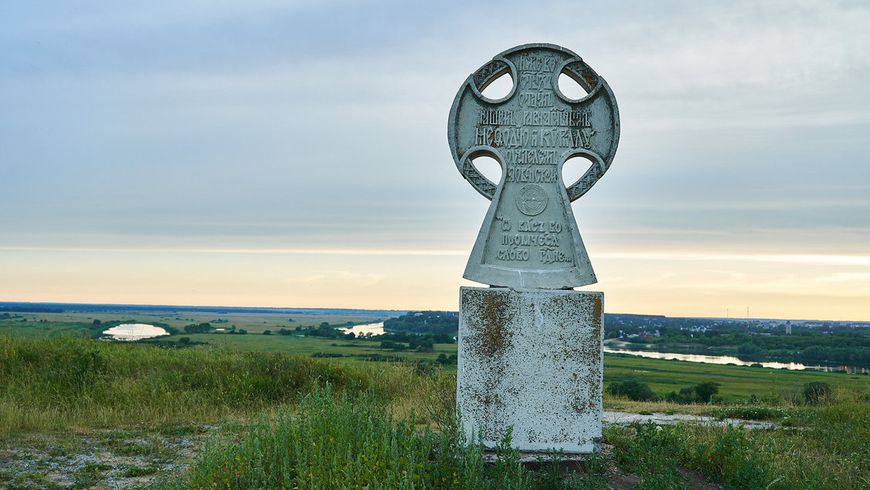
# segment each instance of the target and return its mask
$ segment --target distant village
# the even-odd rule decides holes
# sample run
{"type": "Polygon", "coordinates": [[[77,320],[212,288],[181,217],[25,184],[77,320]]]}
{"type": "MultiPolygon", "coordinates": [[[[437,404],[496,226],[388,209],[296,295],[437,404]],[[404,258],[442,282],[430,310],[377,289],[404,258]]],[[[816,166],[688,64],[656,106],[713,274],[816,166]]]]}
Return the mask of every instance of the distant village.
{"type": "Polygon", "coordinates": [[[671,317],[652,315],[616,314],[605,314],[606,337],[623,339],[660,337],[663,331],[672,329],[691,334],[704,334],[712,331],[740,333],[759,336],[790,335],[799,333],[834,334],[861,329],[870,329],[870,321],[841,321],[795,320],[738,318],[671,317]]]}

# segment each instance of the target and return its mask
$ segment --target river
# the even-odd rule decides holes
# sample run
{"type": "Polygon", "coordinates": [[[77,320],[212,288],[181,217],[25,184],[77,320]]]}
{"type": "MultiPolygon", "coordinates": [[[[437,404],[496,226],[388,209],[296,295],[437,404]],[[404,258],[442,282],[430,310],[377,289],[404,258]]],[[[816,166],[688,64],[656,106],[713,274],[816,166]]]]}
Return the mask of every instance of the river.
{"type": "MultiPolygon", "coordinates": [[[[750,366],[754,364],[760,364],[763,368],[794,370],[808,370],[830,372],[846,372],[852,374],[870,374],[870,368],[866,368],[847,366],[832,366],[810,365],[792,362],[758,362],[744,361],[732,356],[720,356],[658,352],[652,351],[637,351],[622,349],[617,349],[605,346],[604,353],[623,354],[647,358],[669,360],[726,365],[750,366]]],[[[339,329],[346,333],[352,332],[358,336],[367,334],[374,336],[385,334],[383,321],[378,323],[362,324],[339,329]]]]}
{"type": "Polygon", "coordinates": [[[866,368],[847,366],[831,366],[809,365],[791,362],[760,362],[744,361],[732,356],[719,356],[673,353],[666,353],[651,351],[638,351],[605,347],[604,353],[623,354],[647,358],[670,360],[678,360],[690,362],[725,365],[730,364],[742,366],[760,365],[765,368],[795,370],[808,370],[830,372],[846,372],[852,374],[870,374],[870,368],[866,368]]]}
{"type": "Polygon", "coordinates": [[[358,336],[368,334],[374,336],[381,335],[385,333],[384,329],[384,325],[383,321],[378,323],[374,323],[355,325],[351,327],[344,328],[338,329],[346,333],[353,333],[358,336]]]}

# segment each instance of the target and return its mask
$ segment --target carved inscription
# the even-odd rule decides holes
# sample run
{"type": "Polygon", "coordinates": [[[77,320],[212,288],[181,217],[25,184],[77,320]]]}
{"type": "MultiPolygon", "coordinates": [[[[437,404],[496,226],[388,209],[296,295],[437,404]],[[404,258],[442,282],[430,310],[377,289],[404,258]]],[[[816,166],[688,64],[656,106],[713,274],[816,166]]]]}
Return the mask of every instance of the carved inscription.
{"type": "Polygon", "coordinates": [[[512,166],[507,169],[505,182],[538,183],[558,183],[558,168],[555,166],[540,167],[520,166],[512,166]]]}
{"type": "MultiPolygon", "coordinates": [[[[562,155],[568,150],[592,148],[596,131],[590,109],[575,107],[562,103],[556,94],[557,68],[561,61],[557,56],[535,55],[526,54],[514,61],[518,72],[517,91],[511,101],[496,108],[479,106],[474,129],[475,145],[496,148],[504,160],[505,185],[518,184],[503,191],[522,215],[533,217],[546,214],[550,199],[562,200],[560,171],[562,155]]],[[[503,220],[504,227],[494,235],[495,260],[505,262],[533,262],[543,266],[561,266],[574,261],[569,232],[559,220],[563,218],[556,208],[553,220],[524,221],[512,229],[508,221],[503,220]]]]}
{"type": "Polygon", "coordinates": [[[496,148],[528,148],[545,147],[566,149],[573,148],[590,148],[595,131],[591,128],[568,129],[558,128],[533,129],[493,126],[478,126],[475,131],[476,144],[481,145],[486,145],[496,148]]]}
{"type": "MultiPolygon", "coordinates": [[[[591,128],[591,114],[587,111],[580,111],[554,108],[549,110],[497,110],[480,108],[478,115],[477,125],[510,126],[556,126],[582,128],[591,128]]],[[[519,93],[520,106],[527,97],[539,97],[543,95],[552,96],[552,94],[537,94],[519,93]]],[[[544,106],[528,106],[532,107],[546,107],[544,106]]]]}
{"type": "MultiPolygon", "coordinates": [[[[501,229],[502,233],[496,259],[503,261],[518,262],[526,262],[532,259],[538,261],[542,264],[569,263],[573,262],[573,257],[562,249],[563,231],[567,231],[561,221],[531,219],[518,221],[515,226],[507,218],[497,216],[496,220],[502,223],[501,229]]],[[[518,202],[518,208],[522,205],[518,202]]]]}
{"type": "Polygon", "coordinates": [[[459,169],[478,191],[493,201],[466,269],[465,278],[494,285],[553,288],[574,287],[594,282],[594,277],[573,217],[570,201],[588,190],[607,169],[618,138],[618,116],[609,86],[575,54],[559,46],[536,44],[521,46],[504,52],[472,74],[455,99],[448,130],[451,147],[459,169]],[[582,155],[597,163],[567,189],[561,175],[563,162],[572,155],[582,155]],[[489,154],[500,161],[503,174],[498,188],[484,177],[469,161],[480,154],[489,154]],[[515,86],[504,98],[493,100],[481,95],[481,90],[502,74],[510,74],[515,86]],[[559,91],[558,82],[562,71],[580,83],[589,94],[578,100],[569,99],[559,91]]]}

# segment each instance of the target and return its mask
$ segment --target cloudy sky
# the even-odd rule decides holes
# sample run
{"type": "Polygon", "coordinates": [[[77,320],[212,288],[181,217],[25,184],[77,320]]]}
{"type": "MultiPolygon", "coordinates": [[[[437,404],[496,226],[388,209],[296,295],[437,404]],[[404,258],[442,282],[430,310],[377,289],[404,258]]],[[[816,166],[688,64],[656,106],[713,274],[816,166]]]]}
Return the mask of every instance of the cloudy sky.
{"type": "Polygon", "coordinates": [[[145,1],[0,2],[0,300],[180,304],[455,309],[463,268],[488,205],[457,173],[446,143],[446,121],[451,101],[464,78],[499,51],[526,42],[551,42],[575,50],[607,80],[619,101],[622,129],[619,151],[607,176],[573,207],[600,283],[589,288],[606,291],[607,311],[683,315],[760,317],[870,320],[870,4],[862,1],[714,2],[499,2],[145,1]]]}

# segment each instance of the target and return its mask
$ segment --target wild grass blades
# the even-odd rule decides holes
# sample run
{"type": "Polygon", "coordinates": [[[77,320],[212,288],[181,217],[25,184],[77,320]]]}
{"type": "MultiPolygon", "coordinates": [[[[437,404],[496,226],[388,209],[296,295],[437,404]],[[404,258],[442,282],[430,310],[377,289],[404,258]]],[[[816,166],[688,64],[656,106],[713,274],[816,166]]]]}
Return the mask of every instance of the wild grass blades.
{"type": "Polygon", "coordinates": [[[242,353],[223,350],[173,349],[95,341],[72,337],[36,338],[0,337],[0,433],[11,431],[169,423],[210,422],[227,417],[253,416],[263,410],[294,401],[298,393],[304,393],[321,383],[328,383],[336,390],[367,391],[387,402],[402,404],[403,398],[426,396],[415,388],[430,389],[431,381],[421,383],[411,367],[379,364],[376,369],[363,365],[347,365],[278,353],[242,353]]]}
{"type": "Polygon", "coordinates": [[[768,430],[754,430],[732,427],[716,427],[687,424],[672,426],[657,426],[653,424],[638,424],[627,427],[612,426],[605,429],[605,442],[614,445],[614,457],[618,463],[642,477],[642,488],[680,487],[686,484],[685,475],[677,470],[682,467],[697,471],[713,481],[722,482],[726,488],[816,489],[867,488],[870,483],[870,415],[865,401],[854,399],[854,394],[839,393],[825,405],[794,410],[788,425],[768,430]]]}
{"type": "MultiPolygon", "coordinates": [[[[556,471],[533,472],[519,467],[505,443],[498,464],[485,466],[475,445],[465,446],[454,422],[454,373],[441,370],[415,370],[412,366],[383,363],[348,363],[273,353],[244,353],[219,349],[172,349],[67,338],[0,338],[0,437],[10,432],[129,427],[157,428],[180,424],[202,428],[206,424],[219,423],[221,428],[229,427],[235,438],[220,440],[197,458],[189,473],[171,477],[190,484],[217,477],[223,488],[266,487],[303,482],[302,488],[325,488],[337,482],[366,482],[369,488],[602,488],[609,463],[603,456],[586,465],[584,478],[575,478],[556,471]]],[[[705,413],[726,417],[771,419],[776,429],[750,431],[696,425],[612,427],[606,429],[604,443],[614,446],[613,457],[620,467],[641,477],[641,488],[680,487],[698,474],[731,488],[870,488],[870,398],[864,381],[856,376],[830,375],[832,391],[817,399],[776,395],[699,405],[628,401],[606,394],[605,404],[637,412],[705,413]]],[[[762,375],[760,370],[733,368],[738,375],[762,375]]],[[[725,390],[730,378],[718,377],[725,390]]]]}
{"type": "Polygon", "coordinates": [[[336,395],[328,385],[301,396],[294,409],[279,410],[272,419],[262,419],[247,428],[233,441],[212,447],[191,467],[184,480],[158,484],[159,488],[283,488],[320,489],[343,488],[410,488],[525,489],[539,487],[535,481],[559,481],[557,488],[571,488],[565,478],[550,478],[528,471],[519,463],[517,453],[510,449],[509,435],[497,450],[498,462],[490,466],[484,465],[480,445],[466,445],[456,427],[438,432],[415,429],[415,419],[397,420],[390,416],[385,406],[370,394],[345,392],[336,395]]]}

